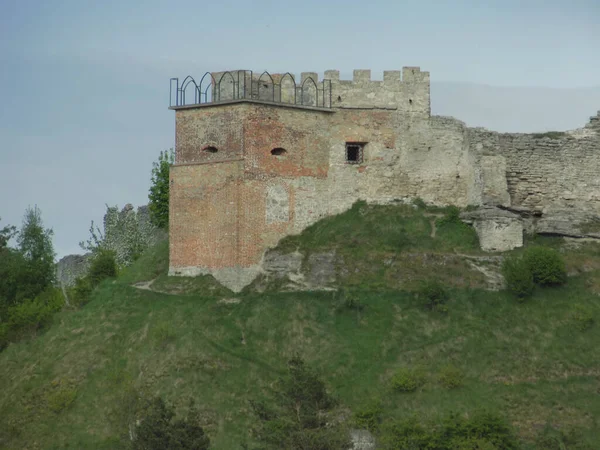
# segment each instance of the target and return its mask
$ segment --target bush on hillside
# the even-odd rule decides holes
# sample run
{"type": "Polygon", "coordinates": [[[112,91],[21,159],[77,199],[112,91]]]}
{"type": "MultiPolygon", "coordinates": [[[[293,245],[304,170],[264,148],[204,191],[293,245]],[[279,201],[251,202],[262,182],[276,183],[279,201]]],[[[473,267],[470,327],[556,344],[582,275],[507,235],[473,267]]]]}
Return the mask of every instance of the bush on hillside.
{"type": "Polygon", "coordinates": [[[571,450],[592,450],[593,448],[585,443],[580,429],[570,427],[565,429],[556,428],[547,423],[543,430],[538,435],[535,440],[536,448],[547,450],[562,450],[566,449],[571,450]]]}
{"type": "Polygon", "coordinates": [[[565,263],[559,252],[553,249],[544,247],[531,247],[526,250],[523,257],[524,263],[528,266],[533,278],[534,282],[542,286],[560,285],[565,283],[567,278],[565,263]]]}
{"type": "Polygon", "coordinates": [[[318,449],[338,450],[347,449],[350,443],[347,429],[340,423],[335,423],[328,419],[329,414],[337,403],[327,391],[325,385],[315,372],[307,366],[301,358],[295,357],[288,361],[288,372],[274,384],[275,404],[268,404],[264,402],[250,402],[251,407],[257,420],[257,424],[252,431],[255,438],[262,443],[261,448],[268,448],[289,450],[318,449]]]}
{"type": "Polygon", "coordinates": [[[396,421],[387,426],[382,439],[389,450],[419,449],[452,450],[496,450],[500,449],[507,450],[516,450],[520,447],[513,431],[503,418],[495,414],[486,412],[479,412],[468,418],[454,414],[447,416],[440,425],[436,423],[424,423],[414,416],[407,419],[396,421]]]}
{"type": "Polygon", "coordinates": [[[365,405],[354,413],[354,421],[356,428],[365,429],[371,432],[375,432],[378,430],[382,420],[383,409],[380,401],[372,401],[365,405]]]}
{"type": "Polygon", "coordinates": [[[392,387],[395,391],[402,392],[413,392],[423,385],[425,382],[425,378],[424,374],[420,369],[406,368],[401,368],[396,371],[391,380],[392,387]]]}
{"type": "Polygon", "coordinates": [[[462,224],[460,217],[460,209],[455,206],[448,207],[445,215],[441,218],[437,220],[437,225],[441,227],[442,226],[448,224],[462,224]]]}
{"type": "Polygon", "coordinates": [[[95,286],[105,279],[115,277],[117,276],[117,266],[114,252],[105,249],[101,249],[93,257],[87,276],[92,286],[95,286]]]}
{"type": "Polygon", "coordinates": [[[462,370],[452,365],[445,365],[440,371],[438,378],[440,384],[444,387],[448,389],[452,389],[457,388],[463,385],[464,379],[464,374],[462,370]]]}
{"type": "Polygon", "coordinates": [[[7,309],[7,320],[2,323],[0,327],[0,349],[5,347],[11,341],[15,341],[25,336],[30,336],[35,334],[39,330],[49,324],[54,313],[60,310],[64,304],[64,300],[62,294],[59,289],[51,287],[45,290],[32,300],[27,299],[7,309]]]}
{"type": "Polygon", "coordinates": [[[429,280],[422,282],[417,292],[419,297],[422,301],[424,306],[428,309],[433,311],[446,312],[447,308],[446,303],[449,298],[449,293],[446,287],[442,283],[437,280],[429,280]]]}
{"type": "Polygon", "coordinates": [[[514,294],[518,299],[524,299],[531,296],[535,287],[533,276],[529,267],[523,258],[518,258],[513,256],[505,259],[502,266],[502,273],[505,279],[508,290],[514,294]]]}
{"type": "Polygon", "coordinates": [[[74,307],[78,307],[84,305],[88,301],[91,294],[93,290],[93,287],[88,277],[76,278],[75,284],[69,291],[70,304],[74,307]]]}
{"type": "Polygon", "coordinates": [[[71,306],[76,307],[82,306],[89,301],[91,295],[95,287],[105,279],[116,277],[118,271],[114,252],[99,247],[97,251],[94,255],[87,275],[76,279],[75,284],[70,290],[68,294],[71,306]]]}
{"type": "Polygon", "coordinates": [[[139,425],[135,430],[132,448],[136,450],[183,450],[187,449],[204,450],[209,448],[210,442],[202,427],[198,425],[194,408],[186,419],[175,419],[175,412],[172,406],[166,404],[162,398],[156,397],[146,403],[139,425]]]}
{"type": "Polygon", "coordinates": [[[502,267],[502,273],[506,281],[508,289],[520,299],[524,299],[531,296],[534,290],[535,285],[548,286],[557,286],[565,283],[567,279],[566,266],[563,258],[558,251],[550,248],[542,247],[536,247],[527,248],[521,257],[514,256],[508,257],[504,260],[502,267]]]}

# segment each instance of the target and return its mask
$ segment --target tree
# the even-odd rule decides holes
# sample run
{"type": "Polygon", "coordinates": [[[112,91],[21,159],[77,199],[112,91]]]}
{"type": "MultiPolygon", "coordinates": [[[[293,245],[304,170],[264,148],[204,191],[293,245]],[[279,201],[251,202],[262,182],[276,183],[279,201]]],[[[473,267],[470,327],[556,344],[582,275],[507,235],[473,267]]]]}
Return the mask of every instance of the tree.
{"type": "Polygon", "coordinates": [[[12,237],[13,237],[17,234],[16,227],[14,226],[7,225],[0,229],[0,251],[8,246],[8,243],[12,237]]]}
{"type": "Polygon", "coordinates": [[[149,206],[151,221],[154,225],[160,228],[167,228],[169,223],[169,189],[170,181],[169,177],[170,167],[174,162],[174,152],[172,148],[168,150],[161,151],[158,160],[153,165],[151,180],[151,185],[149,195],[149,206]]]}
{"type": "Polygon", "coordinates": [[[176,419],[173,407],[165,403],[161,397],[155,397],[149,400],[139,425],[136,429],[133,444],[134,450],[161,450],[165,449],[176,450],[205,450],[209,448],[210,442],[203,429],[197,422],[197,416],[194,406],[186,419],[176,419]]]}
{"type": "Polygon", "coordinates": [[[26,286],[22,286],[21,297],[33,299],[36,295],[40,293],[54,281],[55,277],[55,265],[54,261],[55,255],[52,240],[53,230],[44,228],[40,210],[36,205],[34,208],[28,207],[25,213],[22,226],[17,239],[19,252],[23,255],[26,262],[26,271],[25,276],[26,282],[26,286]]]}
{"type": "Polygon", "coordinates": [[[349,435],[344,425],[336,421],[332,413],[336,403],[335,399],[327,392],[325,384],[314,371],[307,366],[301,358],[296,356],[288,361],[287,373],[281,377],[273,386],[274,404],[270,405],[263,402],[251,401],[251,407],[258,421],[252,431],[256,439],[261,442],[263,448],[273,448],[289,450],[340,450],[349,448],[350,444],[349,435]]]}

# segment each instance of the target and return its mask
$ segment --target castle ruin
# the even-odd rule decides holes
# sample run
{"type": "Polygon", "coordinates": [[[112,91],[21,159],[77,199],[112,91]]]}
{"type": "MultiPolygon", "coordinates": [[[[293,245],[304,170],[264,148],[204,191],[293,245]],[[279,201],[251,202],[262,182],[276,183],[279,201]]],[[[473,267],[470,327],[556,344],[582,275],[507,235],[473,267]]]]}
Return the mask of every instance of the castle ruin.
{"type": "Polygon", "coordinates": [[[430,204],[479,207],[463,217],[477,229],[483,250],[502,251],[522,245],[524,230],[581,237],[600,237],[586,226],[600,218],[600,111],[584,128],[562,133],[526,134],[499,133],[480,128],[471,128],[453,118],[430,115],[430,75],[416,67],[405,67],[400,71],[384,71],[383,81],[372,80],[370,70],[355,70],[353,80],[341,80],[338,71],[326,71],[321,81],[315,72],[302,73],[299,80],[292,74],[259,74],[242,70],[206,74],[199,82],[189,77],[182,81],[171,79],[171,109],[176,111],[176,154],[170,177],[170,275],[192,276],[209,273],[230,289],[238,292],[259,274],[264,253],[286,235],[296,234],[322,218],[348,210],[357,199],[384,205],[419,198],[430,204]]]}

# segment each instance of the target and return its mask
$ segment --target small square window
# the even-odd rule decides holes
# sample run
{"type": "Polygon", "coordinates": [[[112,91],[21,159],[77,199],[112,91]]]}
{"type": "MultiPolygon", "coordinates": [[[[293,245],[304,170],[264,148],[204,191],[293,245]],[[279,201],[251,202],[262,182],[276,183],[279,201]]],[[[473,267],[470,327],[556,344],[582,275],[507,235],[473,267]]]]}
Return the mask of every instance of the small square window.
{"type": "Polygon", "coordinates": [[[364,143],[346,143],[346,162],[350,164],[359,164],[363,162],[363,153],[364,143]]]}

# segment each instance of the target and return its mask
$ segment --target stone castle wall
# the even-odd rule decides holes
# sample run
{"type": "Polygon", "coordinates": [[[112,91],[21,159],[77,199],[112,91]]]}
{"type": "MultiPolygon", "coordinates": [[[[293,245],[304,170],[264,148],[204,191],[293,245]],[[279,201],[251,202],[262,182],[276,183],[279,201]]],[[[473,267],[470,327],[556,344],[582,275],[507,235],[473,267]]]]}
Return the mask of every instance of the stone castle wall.
{"type": "MultiPolygon", "coordinates": [[[[547,208],[579,207],[597,213],[600,188],[600,133],[595,119],[586,128],[555,139],[531,135],[503,134],[470,127],[453,118],[430,116],[429,74],[413,67],[385,73],[383,81],[371,81],[370,71],[355,71],[353,81],[339,80],[339,72],[329,70],[325,75],[332,84],[332,108],[312,108],[249,100],[232,103],[176,108],[176,163],[171,172],[170,274],[175,275],[213,274],[222,283],[237,291],[247,284],[260,272],[264,253],[286,235],[298,233],[321,218],[345,211],[357,200],[386,204],[419,197],[428,203],[439,205],[488,205],[541,211],[547,208]],[[364,143],[362,162],[350,164],[346,159],[347,142],[364,143]]],[[[487,212],[472,221],[489,250],[515,245],[520,223],[514,214],[487,212]],[[500,238],[488,239],[498,229],[507,230],[500,238]]],[[[301,78],[316,77],[316,73],[304,73],[301,78]]]]}

